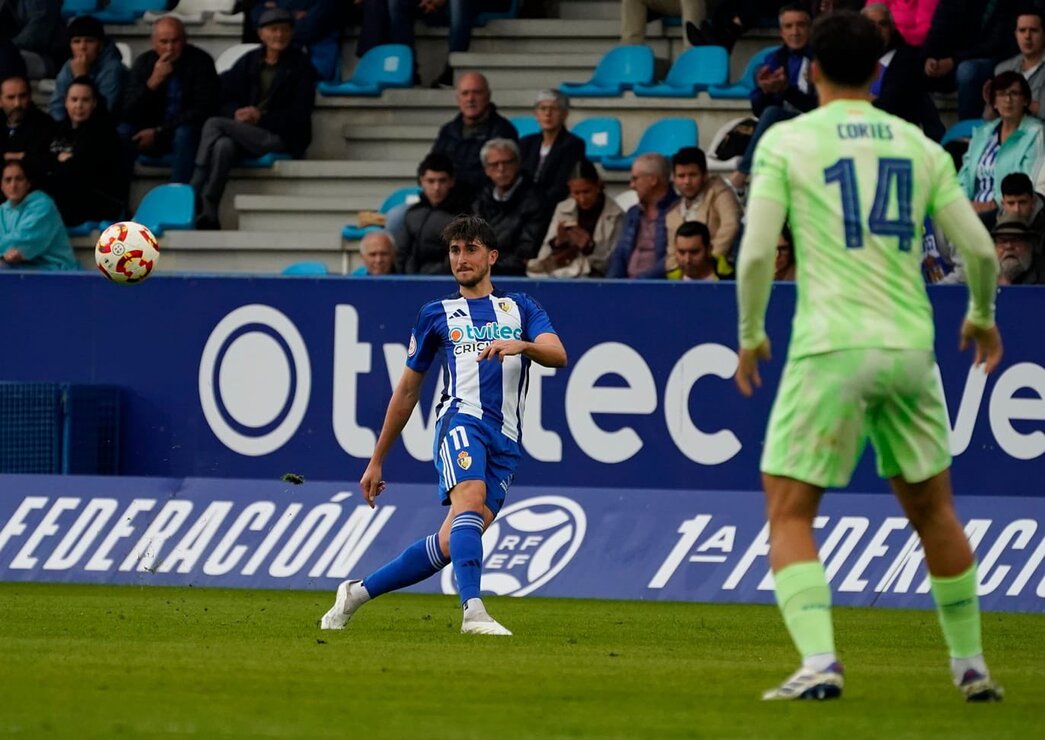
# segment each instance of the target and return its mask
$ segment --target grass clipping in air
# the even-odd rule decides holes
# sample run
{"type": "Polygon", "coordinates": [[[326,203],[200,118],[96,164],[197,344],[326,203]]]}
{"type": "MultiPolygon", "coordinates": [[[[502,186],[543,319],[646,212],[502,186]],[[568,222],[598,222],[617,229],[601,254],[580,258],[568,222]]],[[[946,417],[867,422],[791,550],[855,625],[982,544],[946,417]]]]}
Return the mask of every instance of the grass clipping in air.
{"type": "Polygon", "coordinates": [[[763,703],[759,692],[783,680],[798,664],[775,607],[494,597],[487,600],[490,613],[516,633],[511,638],[462,635],[456,597],[391,594],[364,606],[343,632],[320,632],[316,621],[331,604],[334,593],[0,583],[0,734],[96,737],[175,734],[207,737],[512,738],[553,737],[630,738],[1029,737],[1038,735],[1045,712],[1045,615],[984,614],[985,645],[996,676],[1008,691],[1003,705],[966,705],[951,684],[945,652],[933,612],[880,609],[836,609],[836,635],[848,673],[844,699],[831,703],[763,703]]]}

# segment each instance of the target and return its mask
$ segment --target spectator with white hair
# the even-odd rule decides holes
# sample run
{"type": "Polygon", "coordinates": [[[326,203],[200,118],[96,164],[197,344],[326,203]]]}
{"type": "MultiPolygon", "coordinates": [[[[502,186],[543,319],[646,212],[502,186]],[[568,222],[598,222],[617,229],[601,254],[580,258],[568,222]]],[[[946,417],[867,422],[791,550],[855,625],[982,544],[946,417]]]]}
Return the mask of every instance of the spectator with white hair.
{"type": "Polygon", "coordinates": [[[649,153],[638,156],[631,167],[630,186],[638,194],[639,202],[627,211],[620,238],[611,256],[606,276],[612,278],[664,278],[668,243],[666,221],[667,214],[679,198],[672,186],[668,160],[661,154],[649,153]]]}
{"type": "Polygon", "coordinates": [[[499,256],[495,270],[498,275],[525,275],[527,262],[536,255],[544,233],[545,222],[543,201],[527,175],[520,168],[518,144],[512,139],[490,139],[480,150],[480,159],[489,182],[473,203],[473,213],[486,221],[496,234],[499,256]]]}
{"type": "Polygon", "coordinates": [[[395,244],[390,234],[383,229],[366,233],[360,242],[360,256],[363,264],[352,272],[352,276],[381,276],[395,273],[395,244]]]}
{"type": "Polygon", "coordinates": [[[539,92],[535,101],[535,114],[541,130],[521,139],[519,143],[521,167],[530,177],[544,199],[548,212],[569,195],[567,180],[572,170],[585,155],[585,141],[568,131],[565,126],[569,113],[569,99],[558,90],[547,89],[539,92]]]}

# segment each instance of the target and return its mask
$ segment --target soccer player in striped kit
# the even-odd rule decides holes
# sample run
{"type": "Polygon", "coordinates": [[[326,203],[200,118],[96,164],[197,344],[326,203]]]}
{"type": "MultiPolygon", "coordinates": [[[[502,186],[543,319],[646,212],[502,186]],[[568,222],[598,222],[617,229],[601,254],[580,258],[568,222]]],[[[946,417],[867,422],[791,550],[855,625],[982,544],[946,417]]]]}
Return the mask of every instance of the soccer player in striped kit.
{"type": "Polygon", "coordinates": [[[441,504],[451,507],[439,531],[417,541],[393,560],[361,580],[347,580],[338,587],[334,606],[321,618],[321,629],[343,629],[357,608],[372,598],[422,581],[452,562],[463,608],[462,633],[511,635],[510,631],[488,615],[479,594],[483,557],[481,536],[502,507],[520,457],[521,426],[530,362],[549,367],[564,367],[568,356],[545,311],[527,294],[496,291],[490,275],[498,257],[495,233],[482,218],[461,215],[445,227],[442,237],[448,246],[451,270],[459,286],[458,294],[422,306],[409,342],[407,365],[390,401],[374,453],[360,483],[364,497],[372,508],[386,484],[382,476],[382,463],[402,431],[416,405],[425,373],[437,359],[444,365],[444,386],[437,413],[434,455],[441,504]]]}

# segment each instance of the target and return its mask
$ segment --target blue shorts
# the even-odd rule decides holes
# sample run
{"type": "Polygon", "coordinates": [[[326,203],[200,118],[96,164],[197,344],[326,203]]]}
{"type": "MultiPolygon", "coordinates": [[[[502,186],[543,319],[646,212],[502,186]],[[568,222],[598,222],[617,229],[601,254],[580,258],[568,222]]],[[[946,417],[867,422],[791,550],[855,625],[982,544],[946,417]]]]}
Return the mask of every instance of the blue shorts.
{"type": "Polygon", "coordinates": [[[447,507],[450,503],[449,493],[459,482],[470,480],[480,480],[486,483],[486,506],[496,515],[503,505],[507,492],[511,485],[521,456],[520,445],[477,418],[463,414],[455,414],[440,420],[434,440],[434,462],[438,476],[440,502],[447,507]]]}

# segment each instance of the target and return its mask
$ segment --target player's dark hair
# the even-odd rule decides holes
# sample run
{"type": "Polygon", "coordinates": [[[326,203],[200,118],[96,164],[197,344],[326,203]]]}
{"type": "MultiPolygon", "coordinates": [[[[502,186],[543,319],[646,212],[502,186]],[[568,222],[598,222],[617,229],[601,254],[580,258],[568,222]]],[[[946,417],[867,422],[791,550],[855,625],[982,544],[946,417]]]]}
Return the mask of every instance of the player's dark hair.
{"type": "Polygon", "coordinates": [[[876,72],[878,60],[883,52],[883,41],[873,21],[861,14],[850,11],[837,11],[817,19],[812,28],[811,43],[814,58],[821,72],[828,81],[844,87],[857,88],[867,85],[876,72]]]}
{"type": "Polygon", "coordinates": [[[675,234],[675,242],[680,237],[690,238],[698,236],[701,237],[704,246],[709,248],[711,240],[710,231],[705,223],[698,221],[687,221],[680,225],[675,234]]]}
{"type": "Polygon", "coordinates": [[[683,147],[676,152],[672,157],[672,171],[679,165],[697,165],[702,172],[707,172],[707,159],[704,151],[697,147],[683,147]]]}
{"type": "Polygon", "coordinates": [[[989,81],[988,90],[988,99],[993,109],[997,94],[1009,88],[1016,83],[1019,87],[1023,98],[1024,110],[1028,109],[1032,101],[1032,94],[1030,86],[1023,74],[1015,71],[1005,71],[995,76],[989,81]]]}
{"type": "Polygon", "coordinates": [[[454,168],[452,160],[446,155],[441,153],[435,152],[427,155],[419,164],[417,170],[417,176],[420,180],[424,173],[430,171],[440,173],[445,173],[452,178],[454,175],[454,168]]]}
{"type": "Polygon", "coordinates": [[[497,249],[497,238],[495,233],[488,223],[480,217],[472,215],[463,214],[454,218],[443,230],[441,235],[444,245],[448,248],[455,241],[463,241],[467,243],[478,242],[492,250],[497,249]]]}
{"type": "Polygon", "coordinates": [[[1015,172],[1007,175],[1002,179],[1000,188],[1002,196],[1034,195],[1035,191],[1032,181],[1027,174],[1020,172],[1015,172]]]}
{"type": "Polygon", "coordinates": [[[595,166],[592,162],[585,158],[580,160],[571,169],[567,181],[581,179],[596,184],[600,183],[601,179],[595,166]]]}

